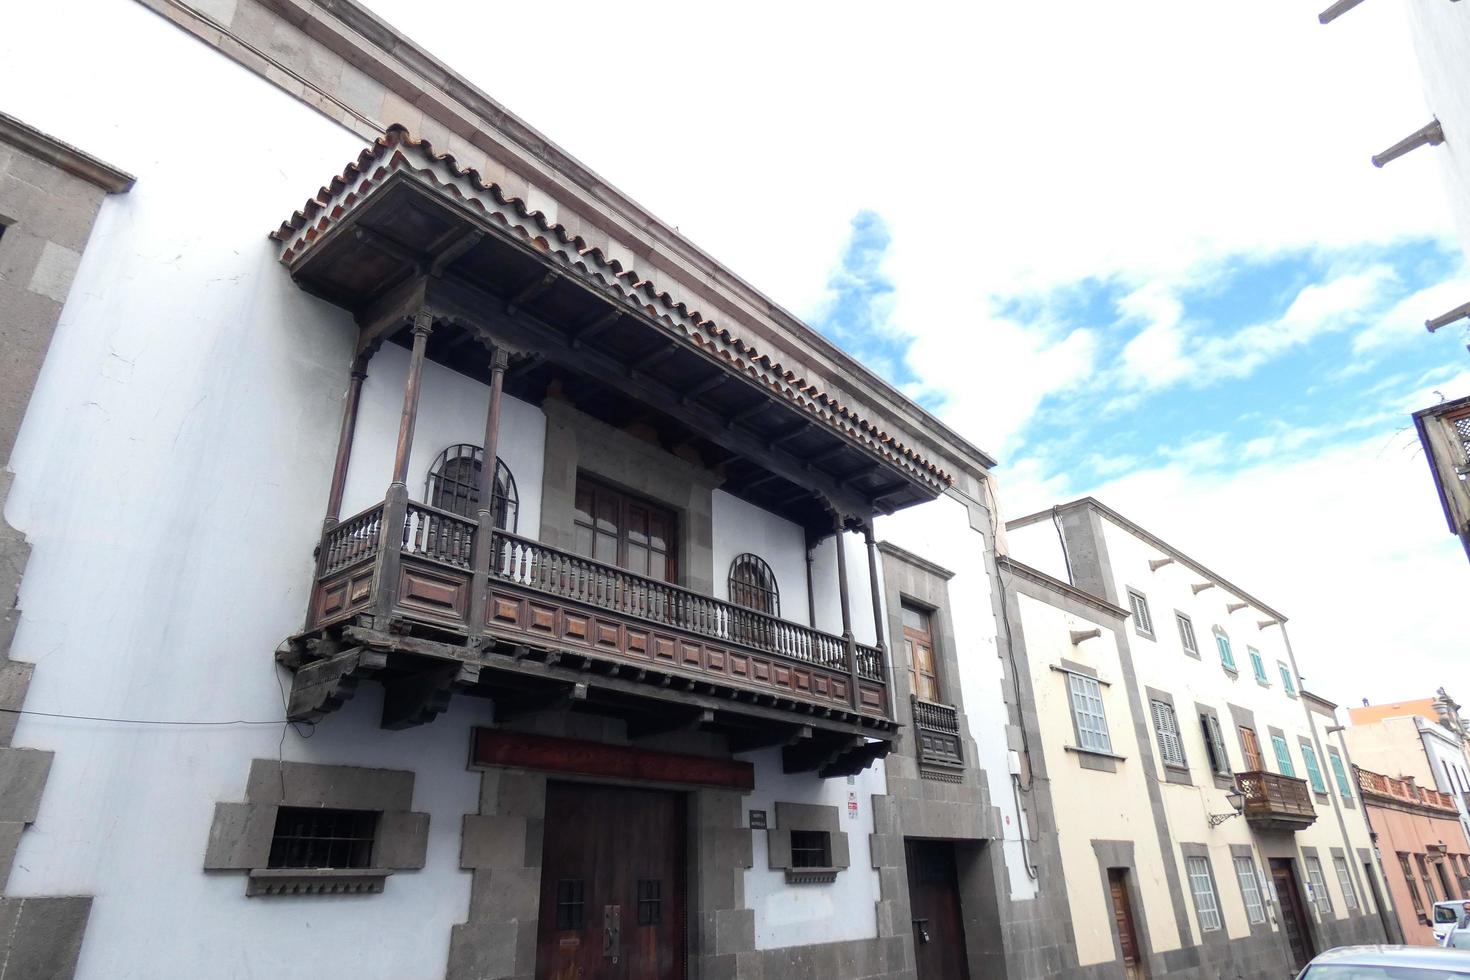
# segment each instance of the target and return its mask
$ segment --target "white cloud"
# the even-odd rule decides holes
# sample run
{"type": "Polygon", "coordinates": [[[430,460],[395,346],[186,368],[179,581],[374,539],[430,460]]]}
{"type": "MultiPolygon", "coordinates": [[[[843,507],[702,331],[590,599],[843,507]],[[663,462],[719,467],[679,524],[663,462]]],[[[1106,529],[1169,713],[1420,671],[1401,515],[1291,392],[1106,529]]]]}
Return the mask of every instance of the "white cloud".
{"type": "MultiPolygon", "coordinates": [[[[1382,429],[1363,439],[1313,454],[1280,455],[1232,470],[1202,470],[1183,462],[1141,471],[1088,490],[1069,488],[1072,496],[1087,491],[1290,616],[1289,632],[1309,689],[1338,703],[1355,704],[1363,696],[1379,701],[1424,696],[1439,685],[1464,685],[1463,603],[1450,600],[1470,590],[1470,566],[1457,539],[1448,532],[1414,434],[1382,429]]],[[[1033,496],[1005,495],[1009,514],[1029,513],[1068,498],[1052,483],[1033,496]]]]}
{"type": "Polygon", "coordinates": [[[1377,316],[1353,337],[1353,349],[1356,354],[1381,353],[1387,347],[1417,343],[1426,344],[1430,342],[1424,325],[1426,321],[1470,300],[1470,279],[1454,279],[1437,283],[1404,297],[1377,316]]]}

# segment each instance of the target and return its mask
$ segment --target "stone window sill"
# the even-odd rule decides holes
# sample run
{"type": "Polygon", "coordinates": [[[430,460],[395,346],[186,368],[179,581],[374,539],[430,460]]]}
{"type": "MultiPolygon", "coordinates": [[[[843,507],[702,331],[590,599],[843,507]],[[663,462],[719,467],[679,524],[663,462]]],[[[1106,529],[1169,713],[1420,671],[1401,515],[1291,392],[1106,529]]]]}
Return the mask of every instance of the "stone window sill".
{"type": "Polygon", "coordinates": [[[1078,755],[1109,759],[1117,761],[1126,761],[1126,757],[1118,754],[1098,750],[1088,749],[1072,745],[1064,745],[1064,750],[1078,755]]]}
{"type": "Polygon", "coordinates": [[[246,896],[377,894],[383,891],[385,881],[393,872],[387,869],[253,869],[249,871],[246,896]]]}
{"type": "Polygon", "coordinates": [[[833,867],[805,867],[803,868],[788,868],[785,872],[785,879],[788,884],[826,884],[833,883],[841,869],[833,867]]]}
{"type": "Polygon", "coordinates": [[[1239,669],[1222,665],[1222,670],[1234,680],[1238,679],[1239,673],[1239,669]]]}

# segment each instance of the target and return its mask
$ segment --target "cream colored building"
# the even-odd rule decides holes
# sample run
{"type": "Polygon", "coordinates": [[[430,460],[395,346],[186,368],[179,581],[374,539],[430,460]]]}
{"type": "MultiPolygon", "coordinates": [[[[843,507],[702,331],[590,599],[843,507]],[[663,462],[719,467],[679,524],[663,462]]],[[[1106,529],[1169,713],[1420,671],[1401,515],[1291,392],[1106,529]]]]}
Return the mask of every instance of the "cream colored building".
{"type": "Polygon", "coordinates": [[[1279,977],[1320,950],[1338,945],[1396,939],[1382,896],[1388,894],[1351,775],[1352,765],[1332,704],[1302,690],[1282,614],[1097,501],[1087,498],[1008,523],[1010,556],[1002,568],[1013,642],[1023,651],[1043,745],[1029,747],[1033,780],[1045,780],[1056,812],[1035,815],[1044,827],[1054,823],[1082,966],[1123,963],[1150,974],[1279,977]]]}

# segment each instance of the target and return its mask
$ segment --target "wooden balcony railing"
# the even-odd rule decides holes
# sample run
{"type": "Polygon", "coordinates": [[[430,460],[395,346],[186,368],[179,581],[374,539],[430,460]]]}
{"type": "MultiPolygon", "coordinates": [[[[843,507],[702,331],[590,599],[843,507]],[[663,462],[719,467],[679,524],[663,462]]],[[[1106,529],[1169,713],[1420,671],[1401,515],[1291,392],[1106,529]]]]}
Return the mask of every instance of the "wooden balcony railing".
{"type": "Polygon", "coordinates": [[[1450,794],[1419,786],[1411,780],[1395,778],[1367,770],[1355,767],[1360,790],[1366,795],[1418,805],[1451,813],[1458,813],[1455,797],[1450,794]]]}
{"type": "Polygon", "coordinates": [[[671,668],[764,696],[891,719],[883,650],[839,637],[561,550],[505,531],[492,532],[485,596],[474,602],[476,521],[409,500],[398,537],[384,525],[387,504],[376,505],[326,530],[321,540],[316,587],[307,629],[319,629],[361,615],[374,616],[381,631],[394,619],[450,639],[492,636],[505,642],[583,651],[595,657],[637,661],[642,667],[671,668]]]}
{"type": "Polygon", "coordinates": [[[318,578],[329,576],[376,555],[379,544],[380,525],[384,508],[381,502],[326,530],[322,539],[318,556],[318,578]]]}
{"type": "Polygon", "coordinates": [[[473,566],[473,549],[477,523],[453,513],[410,500],[408,504],[402,543],[402,554],[419,556],[466,569],[473,566]]]}
{"type": "Polygon", "coordinates": [[[1265,771],[1255,771],[1236,774],[1237,787],[1244,797],[1244,814],[1247,821],[1267,829],[1297,830],[1311,825],[1317,818],[1307,781],[1265,771]]]}
{"type": "Polygon", "coordinates": [[[964,763],[957,708],[949,705],[930,702],[911,695],[911,708],[919,759],[921,766],[953,770],[963,769],[964,763]]]}
{"type": "MultiPolygon", "coordinates": [[[[552,548],[539,542],[498,530],[493,537],[492,577],[529,587],[549,594],[695,634],[701,637],[739,645],[803,663],[835,670],[846,670],[846,645],[841,638],[663,582],[637,575],[621,568],[552,548]]],[[[857,644],[857,673],[861,678],[883,681],[882,653],[875,648],[857,644]]]]}

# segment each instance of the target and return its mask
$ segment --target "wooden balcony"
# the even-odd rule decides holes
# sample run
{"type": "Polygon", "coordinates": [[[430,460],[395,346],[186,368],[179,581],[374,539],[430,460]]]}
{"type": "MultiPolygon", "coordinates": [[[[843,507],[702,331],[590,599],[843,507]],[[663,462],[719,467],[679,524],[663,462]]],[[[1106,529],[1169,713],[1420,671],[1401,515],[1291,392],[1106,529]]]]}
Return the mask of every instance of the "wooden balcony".
{"type": "Polygon", "coordinates": [[[964,762],[957,709],[953,706],[927,701],[911,695],[911,708],[918,759],[922,768],[941,778],[952,775],[956,780],[964,767],[964,762]]]}
{"type": "Polygon", "coordinates": [[[885,753],[894,730],[883,651],[586,558],[504,531],[493,531],[484,583],[476,583],[475,521],[410,500],[395,539],[390,502],[374,506],[328,529],[322,536],[306,631],[284,645],[279,658],[299,670],[290,708],[294,718],[314,719],[341,704],[341,677],[376,676],[392,686],[435,689],[433,698],[389,698],[384,709],[385,728],[422,722],[442,711],[452,690],[492,697],[500,718],[558,703],[627,717],[630,732],[649,733],[687,726],[724,731],[735,749],[785,744],[789,769],[820,769],[830,775],[857,770],[885,753]]]}
{"type": "Polygon", "coordinates": [[[1294,832],[1310,826],[1318,819],[1308,785],[1304,780],[1264,771],[1255,771],[1236,774],[1237,787],[1244,797],[1244,816],[1250,824],[1264,830],[1281,830],[1294,832]]]}
{"type": "MultiPolygon", "coordinates": [[[[1358,782],[1361,793],[1372,802],[1385,802],[1413,808],[1425,812],[1435,812],[1450,817],[1457,816],[1459,811],[1453,795],[1417,785],[1412,779],[1400,779],[1355,767],[1358,782]]],[[[1470,801],[1470,793],[1465,796],[1470,801]]]]}

